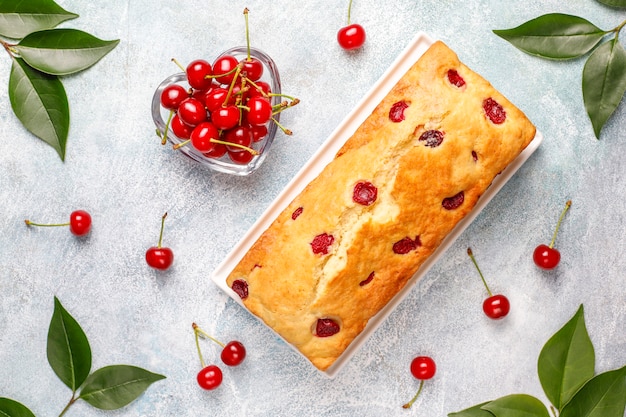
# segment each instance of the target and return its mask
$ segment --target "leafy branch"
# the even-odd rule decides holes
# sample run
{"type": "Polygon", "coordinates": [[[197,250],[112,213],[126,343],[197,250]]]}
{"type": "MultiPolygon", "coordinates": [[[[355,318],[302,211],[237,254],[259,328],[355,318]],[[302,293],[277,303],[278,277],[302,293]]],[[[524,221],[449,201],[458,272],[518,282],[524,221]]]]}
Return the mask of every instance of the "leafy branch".
{"type": "MultiPolygon", "coordinates": [[[[73,404],[79,400],[85,401],[94,407],[105,410],[114,410],[127,405],[138,397],[153,383],[166,377],[137,367],[128,365],[114,365],[103,367],[91,373],[92,355],[88,340],[80,325],[67,311],[55,296],[54,301],[54,309],[49,328],[47,342],[47,352],[48,362],[57,376],[72,392],[72,396],[58,417],[64,416],[73,404]]],[[[6,398],[0,398],[0,416],[13,417],[34,417],[33,413],[24,405],[14,400],[6,398]]]]}
{"type": "Polygon", "coordinates": [[[26,1],[0,0],[0,36],[19,41],[15,43],[0,38],[0,43],[13,61],[9,81],[9,96],[13,112],[27,130],[53,147],[63,161],[64,160],[70,120],[68,99],[60,77],[82,71],[92,66],[117,46],[119,40],[104,41],[80,30],[56,28],[60,23],[79,17],[76,13],[69,12],[62,8],[52,0],[30,0],[26,1]]]}
{"type": "MultiPolygon", "coordinates": [[[[590,53],[585,63],[582,74],[582,87],[584,106],[592,124],[595,136],[599,139],[602,129],[622,100],[626,92],[626,50],[619,41],[619,34],[626,24],[626,20],[610,30],[603,30],[584,18],[566,14],[552,13],[537,17],[515,28],[492,31],[497,35],[506,40],[519,49],[531,55],[546,59],[563,60],[578,58],[590,53]]],[[[607,6],[626,8],[626,0],[597,0],[607,6]]]]}
{"type": "MultiPolygon", "coordinates": [[[[584,320],[584,310],[582,304],[575,315],[558,331],[548,341],[541,350],[538,361],[538,376],[544,392],[551,403],[550,409],[555,417],[597,417],[623,417],[626,406],[626,366],[595,375],[595,357],[594,348],[588,334],[584,320]]],[[[513,394],[494,400],[481,403],[464,410],[448,414],[449,417],[551,417],[548,409],[538,398],[525,394],[513,394]]]]}

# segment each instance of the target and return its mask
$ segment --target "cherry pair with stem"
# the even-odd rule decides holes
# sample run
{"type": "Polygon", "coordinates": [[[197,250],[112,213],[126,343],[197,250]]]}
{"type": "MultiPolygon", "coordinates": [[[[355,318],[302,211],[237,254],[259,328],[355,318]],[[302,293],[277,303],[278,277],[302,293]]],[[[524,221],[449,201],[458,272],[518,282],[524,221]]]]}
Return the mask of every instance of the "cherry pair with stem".
{"type": "Polygon", "coordinates": [[[214,338],[198,327],[197,323],[193,323],[192,327],[194,331],[195,341],[198,354],[201,365],[201,369],[197,375],[197,381],[200,387],[206,390],[213,390],[220,386],[223,379],[223,374],[220,368],[214,364],[207,365],[204,360],[200,346],[199,339],[204,338],[211,340],[222,347],[220,358],[224,364],[231,367],[240,365],[244,360],[246,356],[246,350],[243,344],[238,341],[231,341],[225,344],[214,338]]]}
{"type": "Polygon", "coordinates": [[[92,219],[90,215],[87,211],[83,210],[77,210],[72,212],[71,211],[69,222],[63,223],[56,223],[48,224],[36,223],[29,220],[25,220],[25,224],[28,226],[49,227],[64,227],[69,226],[70,232],[76,236],[84,236],[88,234],[91,229],[92,219]]]}

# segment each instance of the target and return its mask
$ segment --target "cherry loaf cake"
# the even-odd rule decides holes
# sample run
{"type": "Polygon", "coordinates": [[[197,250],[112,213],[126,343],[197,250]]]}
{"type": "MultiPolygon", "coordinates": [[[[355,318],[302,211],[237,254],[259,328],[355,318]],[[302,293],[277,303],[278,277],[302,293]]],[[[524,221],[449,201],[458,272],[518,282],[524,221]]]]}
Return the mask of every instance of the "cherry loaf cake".
{"type": "Polygon", "coordinates": [[[370,319],[397,294],[461,219],[470,212],[492,181],[535,137],[535,128],[525,115],[481,77],[465,66],[445,44],[438,41],[409,69],[319,175],[305,188],[262,234],[227,277],[227,283],[241,298],[245,306],[301,352],[320,370],[327,370],[362,331],[370,319]]]}

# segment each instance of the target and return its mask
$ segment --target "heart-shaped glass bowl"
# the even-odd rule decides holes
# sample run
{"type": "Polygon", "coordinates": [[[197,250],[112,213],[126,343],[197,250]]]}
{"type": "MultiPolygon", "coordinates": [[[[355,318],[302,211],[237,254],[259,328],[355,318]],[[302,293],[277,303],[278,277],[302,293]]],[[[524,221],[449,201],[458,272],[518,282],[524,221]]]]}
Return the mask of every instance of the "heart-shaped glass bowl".
{"type": "MultiPolygon", "coordinates": [[[[275,121],[268,122],[267,128],[268,132],[260,141],[253,143],[253,147],[258,153],[247,163],[243,164],[234,162],[226,155],[219,158],[212,158],[204,155],[189,144],[180,147],[175,151],[215,171],[234,175],[245,176],[251,174],[261,166],[267,155],[277,132],[280,113],[276,113],[273,117],[275,121]]],[[[181,72],[170,76],[163,80],[155,91],[152,102],[152,116],[160,137],[164,135],[171,111],[161,106],[160,98],[164,89],[171,84],[179,84],[186,89],[190,88],[185,73],[181,72]]],[[[278,70],[274,61],[264,52],[255,48],[250,48],[250,56],[259,60],[263,65],[263,75],[260,80],[267,82],[270,86],[272,94],[271,100],[272,106],[280,103],[281,84],[278,70]]],[[[216,59],[228,55],[235,56],[239,61],[248,57],[248,48],[244,46],[238,46],[227,50],[221,53],[216,59]]],[[[168,142],[173,146],[184,143],[186,139],[178,138],[168,127],[166,137],[168,142]]]]}

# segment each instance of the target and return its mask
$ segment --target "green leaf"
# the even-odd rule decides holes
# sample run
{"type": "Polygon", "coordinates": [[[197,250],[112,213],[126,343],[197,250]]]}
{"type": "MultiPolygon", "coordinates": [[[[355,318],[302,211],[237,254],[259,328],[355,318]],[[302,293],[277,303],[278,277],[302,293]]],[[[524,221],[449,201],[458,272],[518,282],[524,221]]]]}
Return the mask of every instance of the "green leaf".
{"type": "Polygon", "coordinates": [[[620,103],[626,91],[626,51],[616,38],[600,45],[589,57],[583,69],[582,81],[583,97],[586,110],[591,120],[596,138],[600,138],[600,133],[603,127],[620,103]]]}
{"type": "Polygon", "coordinates": [[[485,402],[458,412],[450,413],[449,412],[448,417],[495,417],[491,412],[481,408],[490,402],[485,402]]]}
{"type": "Polygon", "coordinates": [[[0,0],[0,35],[10,38],[19,39],[35,31],[52,28],[65,21],[78,17],[78,15],[67,11],[51,0],[0,0]]]}
{"type": "Polygon", "coordinates": [[[519,49],[529,54],[544,58],[561,60],[574,58],[585,54],[595,47],[609,31],[603,31],[585,19],[575,16],[565,14],[554,13],[541,16],[526,22],[516,28],[492,31],[497,35],[509,42],[519,49]]]}
{"type": "Polygon", "coordinates": [[[73,317],[66,311],[57,298],[55,296],[54,301],[54,312],[51,320],[48,334],[47,351],[48,360],[50,365],[58,377],[75,393],[89,375],[92,360],[91,351],[87,338],[81,327],[73,317]]]}
{"type": "Polygon", "coordinates": [[[601,3],[612,7],[622,7],[622,8],[626,7],[626,0],[597,0],[601,3]]]}
{"type": "Polygon", "coordinates": [[[93,65],[117,46],[119,40],[104,41],[88,33],[74,29],[51,29],[31,33],[14,47],[20,55],[30,66],[43,72],[55,75],[65,75],[81,71],[93,65]]]}
{"type": "Polygon", "coordinates": [[[538,361],[538,375],[545,394],[554,406],[560,410],[567,403],[583,384],[594,376],[595,360],[594,348],[586,330],[583,305],[581,305],[575,315],[558,331],[550,338],[541,350],[538,361]]]}
{"type": "Polygon", "coordinates": [[[489,411],[496,417],[550,417],[547,409],[541,401],[534,397],[524,394],[512,394],[490,402],[483,406],[482,408],[489,411]]]}
{"type": "Polygon", "coordinates": [[[99,369],[89,376],[81,392],[79,397],[98,409],[111,410],[120,408],[128,404],[134,400],[146,390],[152,383],[165,378],[165,376],[156,374],[138,367],[126,365],[114,365],[99,369]]]}
{"type": "Polygon", "coordinates": [[[65,154],[65,150],[69,128],[69,107],[65,90],[60,80],[55,76],[45,74],[30,67],[21,58],[14,58],[9,81],[9,97],[14,112],[25,128],[54,148],[63,161],[65,154]]]}
{"type": "Polygon", "coordinates": [[[626,407],[626,366],[619,369],[606,372],[598,375],[585,384],[566,406],[562,409],[561,417],[623,417],[626,407]]]}
{"type": "Polygon", "coordinates": [[[0,417],[35,417],[35,415],[26,407],[22,404],[16,401],[6,398],[0,398],[0,417]]]}

